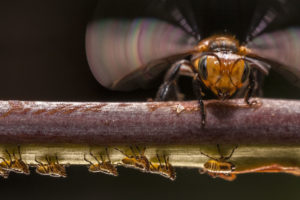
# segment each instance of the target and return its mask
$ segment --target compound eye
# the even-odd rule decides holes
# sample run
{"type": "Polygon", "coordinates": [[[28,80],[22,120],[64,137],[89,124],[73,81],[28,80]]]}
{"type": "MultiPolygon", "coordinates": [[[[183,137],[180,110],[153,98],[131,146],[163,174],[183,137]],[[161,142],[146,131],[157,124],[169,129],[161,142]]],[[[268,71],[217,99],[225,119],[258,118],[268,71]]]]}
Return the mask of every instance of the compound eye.
{"type": "Polygon", "coordinates": [[[244,70],[241,80],[242,84],[243,83],[248,79],[250,72],[250,68],[247,62],[244,61],[244,70]]]}
{"type": "Polygon", "coordinates": [[[207,56],[202,56],[204,57],[200,58],[198,65],[198,70],[200,75],[203,80],[207,80],[207,56]]]}

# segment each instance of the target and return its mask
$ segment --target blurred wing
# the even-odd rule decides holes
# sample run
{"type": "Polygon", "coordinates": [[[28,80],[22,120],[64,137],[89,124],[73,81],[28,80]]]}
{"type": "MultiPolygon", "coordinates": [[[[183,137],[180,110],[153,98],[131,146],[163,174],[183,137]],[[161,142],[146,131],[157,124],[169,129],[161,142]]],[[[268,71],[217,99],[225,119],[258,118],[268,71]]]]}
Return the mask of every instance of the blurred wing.
{"type": "Polygon", "coordinates": [[[252,15],[252,19],[248,28],[246,36],[246,42],[250,41],[254,38],[260,35],[268,32],[272,32],[283,29],[288,27],[299,26],[300,22],[300,15],[299,11],[300,5],[300,1],[296,0],[265,0],[263,1],[258,1],[256,4],[255,9],[252,15]]]}
{"type": "Polygon", "coordinates": [[[196,43],[195,39],[180,28],[163,21],[151,18],[137,18],[135,19],[100,19],[93,22],[88,25],[86,36],[86,49],[88,61],[92,72],[96,79],[104,86],[110,89],[117,90],[131,90],[139,88],[144,88],[152,84],[153,80],[162,72],[166,70],[174,61],[184,57],[191,51],[196,43]]]}
{"type": "Polygon", "coordinates": [[[189,34],[193,36],[198,40],[200,40],[200,32],[198,27],[203,23],[200,18],[195,19],[194,9],[193,8],[190,1],[184,0],[150,0],[150,2],[147,9],[147,13],[148,13],[152,16],[177,25],[179,26],[185,31],[189,34]]]}
{"type": "Polygon", "coordinates": [[[272,68],[284,76],[293,84],[300,87],[300,27],[290,28],[261,35],[256,38],[251,42],[247,46],[254,54],[260,57],[268,60],[272,64],[272,68]]]}

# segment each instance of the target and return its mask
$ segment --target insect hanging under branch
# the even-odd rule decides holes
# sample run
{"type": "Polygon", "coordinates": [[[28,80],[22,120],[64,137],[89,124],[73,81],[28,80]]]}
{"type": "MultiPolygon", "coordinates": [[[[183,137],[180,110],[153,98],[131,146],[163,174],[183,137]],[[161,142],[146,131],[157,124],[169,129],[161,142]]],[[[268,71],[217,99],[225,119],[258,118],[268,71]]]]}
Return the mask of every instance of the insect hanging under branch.
{"type": "MultiPolygon", "coordinates": [[[[300,86],[300,59],[295,52],[299,52],[300,40],[300,27],[287,28],[267,33],[264,32],[275,17],[279,15],[279,11],[275,13],[283,2],[277,1],[265,11],[265,15],[255,28],[251,27],[249,33],[240,41],[233,31],[213,32],[203,38],[200,24],[201,19],[195,17],[195,10],[198,6],[191,6],[187,10],[188,5],[196,4],[196,1],[177,2],[156,0],[156,5],[149,3],[152,10],[146,9],[144,14],[151,17],[127,17],[122,18],[117,14],[111,12],[103,17],[96,18],[88,26],[86,34],[86,48],[89,65],[94,76],[103,86],[112,90],[127,91],[143,88],[149,88],[157,85],[157,81],[161,79],[161,74],[165,74],[164,79],[156,94],[156,101],[182,100],[184,96],[178,83],[179,76],[187,76],[191,78],[193,88],[189,88],[198,100],[201,116],[201,125],[205,125],[206,119],[205,108],[203,100],[212,97],[222,100],[243,97],[246,105],[251,106],[258,102],[249,100],[253,96],[260,96],[262,92],[262,81],[271,68],[281,72],[282,68],[294,77],[290,79],[296,85],[300,86]],[[157,14],[161,12],[161,20],[157,14]],[[271,15],[272,9],[276,11],[271,15]]],[[[104,7],[98,6],[104,11],[104,7]]]]}
{"type": "Polygon", "coordinates": [[[58,159],[56,154],[55,159],[55,161],[50,159],[49,156],[45,156],[45,158],[47,162],[47,164],[43,163],[39,161],[35,158],[35,162],[39,163],[36,166],[36,172],[41,175],[48,175],[54,177],[63,177],[63,178],[67,177],[66,170],[64,165],[59,164],[58,159]]]}
{"type": "Polygon", "coordinates": [[[237,146],[234,147],[231,152],[229,156],[224,157],[222,153],[221,152],[220,147],[221,146],[217,145],[218,153],[220,154],[220,158],[214,158],[202,152],[200,153],[211,159],[204,163],[203,169],[198,170],[201,174],[206,173],[212,177],[214,178],[219,177],[224,179],[230,181],[234,180],[236,177],[236,175],[232,173],[235,169],[235,165],[231,162],[228,161],[232,156],[237,147],[237,146]]]}
{"type": "Polygon", "coordinates": [[[150,162],[146,156],[144,154],[146,150],[146,147],[145,147],[141,150],[138,146],[134,146],[137,151],[136,153],[131,145],[129,148],[130,148],[131,154],[128,154],[120,149],[116,148],[114,148],[126,157],[122,159],[122,163],[124,166],[137,169],[143,172],[149,172],[150,168],[150,162]]]}
{"type": "Polygon", "coordinates": [[[169,156],[164,156],[166,155],[161,156],[158,154],[156,154],[156,157],[159,164],[156,164],[151,162],[150,165],[150,170],[152,173],[156,173],[168,178],[172,180],[175,180],[176,176],[176,173],[174,167],[170,164],[169,160],[169,156]],[[164,163],[162,163],[161,157],[162,158],[164,163]]]}
{"type": "Polygon", "coordinates": [[[84,160],[90,164],[88,168],[89,171],[93,173],[95,173],[99,172],[104,173],[109,175],[118,176],[118,172],[116,166],[112,164],[112,163],[109,156],[108,150],[106,147],[105,149],[107,160],[108,161],[105,161],[102,154],[101,153],[99,154],[101,161],[101,162],[99,161],[97,157],[90,152],[90,156],[95,159],[97,163],[95,164],[91,162],[91,161],[87,159],[85,153],[84,156],[84,160]]]}
{"type": "Polygon", "coordinates": [[[13,156],[6,150],[5,151],[8,157],[8,159],[6,159],[2,157],[0,157],[3,161],[0,164],[1,171],[1,176],[5,177],[4,178],[8,176],[8,172],[12,171],[12,172],[24,174],[29,175],[30,173],[29,167],[22,159],[21,155],[20,146],[18,146],[18,152],[19,158],[16,157],[14,150],[12,154],[13,156]]]}

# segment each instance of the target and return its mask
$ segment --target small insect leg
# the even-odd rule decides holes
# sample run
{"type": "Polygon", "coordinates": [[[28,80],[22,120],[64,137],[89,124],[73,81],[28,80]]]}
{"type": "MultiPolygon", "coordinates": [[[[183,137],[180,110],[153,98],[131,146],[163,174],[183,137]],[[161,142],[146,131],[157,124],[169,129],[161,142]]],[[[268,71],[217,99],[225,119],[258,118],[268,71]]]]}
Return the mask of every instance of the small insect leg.
{"type": "Polygon", "coordinates": [[[108,161],[111,163],[111,160],[108,152],[108,148],[106,146],[105,150],[108,161]]]}
{"type": "Polygon", "coordinates": [[[41,165],[43,165],[43,163],[37,160],[35,156],[35,162],[36,162],[41,165]]]}
{"type": "Polygon", "coordinates": [[[9,157],[10,162],[12,162],[12,159],[10,154],[6,148],[5,152],[6,150],[6,153],[9,157]]]}
{"type": "Polygon", "coordinates": [[[59,163],[58,158],[56,153],[55,155],[56,162],[59,166],[59,163]]]}
{"type": "Polygon", "coordinates": [[[138,151],[140,156],[143,156],[146,150],[146,147],[142,147],[144,148],[141,150],[140,149],[137,145],[135,146],[137,150],[138,151]]]}
{"type": "Polygon", "coordinates": [[[84,160],[89,163],[91,164],[89,165],[93,165],[93,163],[86,158],[86,154],[84,154],[84,160]]]}
{"type": "Polygon", "coordinates": [[[232,150],[229,156],[228,156],[223,159],[227,160],[231,158],[235,150],[237,149],[238,145],[236,145],[232,150]]]}
{"type": "Polygon", "coordinates": [[[169,168],[169,164],[168,166],[169,160],[169,156],[167,159],[165,155],[163,155],[164,160],[167,171],[169,168]]]}
{"type": "MultiPolygon", "coordinates": [[[[35,158],[35,162],[36,162],[43,168],[45,172],[46,172],[50,171],[46,169],[45,164],[44,164],[36,159],[36,156],[35,158]]],[[[47,160],[47,157],[46,158],[47,160]]],[[[37,171],[37,173],[38,173],[38,172],[37,171]]]]}
{"type": "Polygon", "coordinates": [[[218,159],[212,157],[205,153],[201,152],[200,151],[201,154],[211,159],[216,160],[218,159]]]}
{"type": "Polygon", "coordinates": [[[224,159],[223,154],[221,152],[220,146],[221,145],[217,144],[217,149],[220,156],[220,159],[224,159]]]}
{"type": "Polygon", "coordinates": [[[18,145],[17,149],[18,147],[18,152],[20,160],[22,160],[20,149],[20,145],[18,145]]]}
{"type": "Polygon", "coordinates": [[[159,167],[162,168],[162,164],[158,154],[156,154],[157,158],[159,162],[159,167]]]}
{"type": "Polygon", "coordinates": [[[91,151],[90,153],[90,157],[91,156],[96,160],[98,164],[100,164],[99,160],[97,158],[94,154],[93,155],[91,151]]]}
{"type": "Polygon", "coordinates": [[[138,157],[138,155],[137,157],[134,151],[132,146],[128,147],[130,148],[133,156],[134,157],[137,159],[138,157]]]}
{"type": "Polygon", "coordinates": [[[128,155],[123,151],[117,148],[113,148],[123,154],[125,156],[129,158],[132,157],[128,155]]]}
{"type": "Polygon", "coordinates": [[[99,153],[100,158],[102,163],[104,163],[104,159],[101,153],[99,153]]]}
{"type": "Polygon", "coordinates": [[[51,162],[48,156],[45,157],[45,158],[49,166],[51,163],[51,162]]]}

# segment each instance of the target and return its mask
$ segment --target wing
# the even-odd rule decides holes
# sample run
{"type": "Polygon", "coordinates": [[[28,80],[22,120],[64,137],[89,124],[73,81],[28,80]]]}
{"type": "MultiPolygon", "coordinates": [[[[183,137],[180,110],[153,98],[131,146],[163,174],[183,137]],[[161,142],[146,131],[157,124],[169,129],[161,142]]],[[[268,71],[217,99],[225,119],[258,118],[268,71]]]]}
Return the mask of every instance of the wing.
{"type": "Polygon", "coordinates": [[[194,47],[196,40],[180,28],[163,21],[151,18],[137,18],[133,19],[103,19],[97,20],[89,24],[86,33],[86,49],[88,61],[92,72],[99,83],[110,89],[117,90],[131,90],[139,88],[144,88],[152,84],[153,80],[162,72],[171,65],[174,60],[177,60],[187,55],[194,47]]]}
{"type": "Polygon", "coordinates": [[[246,38],[247,43],[254,38],[260,35],[268,32],[272,32],[278,30],[288,27],[290,27],[300,23],[299,14],[300,2],[296,0],[267,0],[263,1],[258,1],[256,5],[255,9],[253,13],[252,19],[249,26],[248,31],[246,38]]]}
{"type": "Polygon", "coordinates": [[[300,87],[300,35],[300,13],[299,15],[300,2],[293,0],[275,0],[271,2],[260,1],[253,16],[253,18],[249,33],[247,37],[248,42],[247,47],[250,48],[253,53],[262,65],[270,65],[272,70],[275,70],[285,77],[293,84],[300,87]]]}
{"type": "Polygon", "coordinates": [[[248,44],[248,48],[250,48],[253,54],[257,55],[262,58],[267,59],[270,64],[271,64],[272,68],[284,76],[293,84],[300,87],[300,27],[295,27],[282,30],[264,34],[256,38],[248,44]]]}

